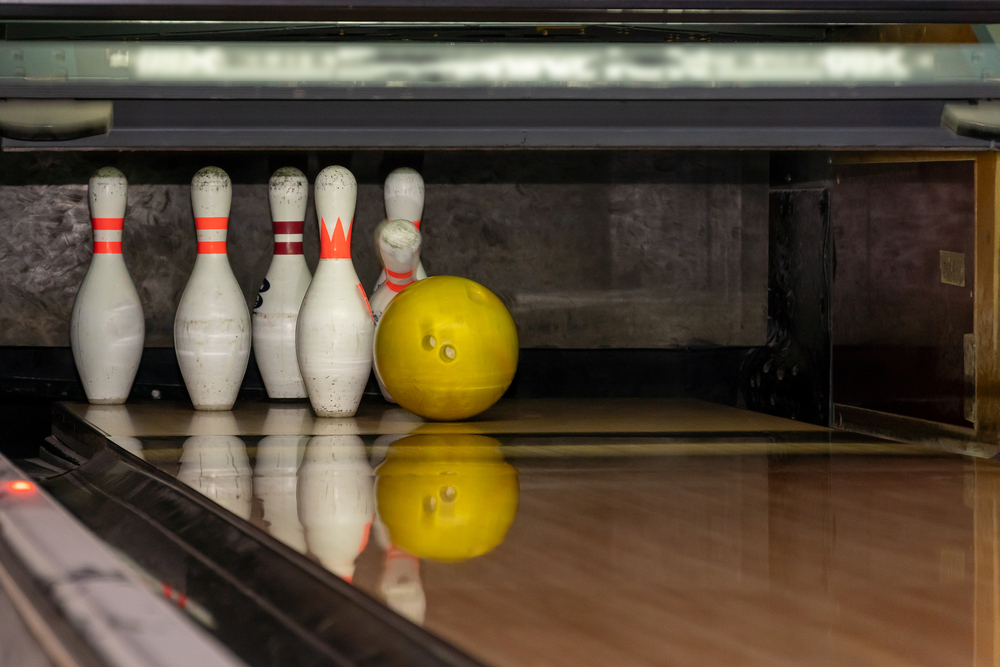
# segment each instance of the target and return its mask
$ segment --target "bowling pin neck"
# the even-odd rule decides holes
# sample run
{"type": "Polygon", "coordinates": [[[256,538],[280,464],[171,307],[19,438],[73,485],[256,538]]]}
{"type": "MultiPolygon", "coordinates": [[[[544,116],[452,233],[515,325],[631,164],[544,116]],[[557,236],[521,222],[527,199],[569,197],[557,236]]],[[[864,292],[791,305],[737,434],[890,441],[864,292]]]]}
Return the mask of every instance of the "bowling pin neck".
{"type": "Polygon", "coordinates": [[[404,219],[410,221],[419,229],[424,206],[425,192],[425,186],[422,178],[416,170],[409,168],[399,168],[390,173],[384,184],[384,201],[387,218],[391,220],[396,219],[404,219]]]}
{"type": "Polygon", "coordinates": [[[303,231],[304,221],[273,221],[274,235],[274,255],[303,255],[303,231]]]}
{"type": "Polygon", "coordinates": [[[198,250],[198,255],[225,255],[227,251],[226,243],[227,239],[228,217],[196,217],[196,223],[198,250]]]}
{"type": "Polygon", "coordinates": [[[321,244],[320,253],[321,260],[332,259],[352,259],[350,250],[353,219],[345,221],[339,217],[333,220],[320,219],[320,240],[321,244]]]}
{"type": "Polygon", "coordinates": [[[122,249],[122,233],[124,218],[96,218],[92,218],[94,241],[94,255],[101,255],[107,254],[111,255],[121,255],[122,249]]]}

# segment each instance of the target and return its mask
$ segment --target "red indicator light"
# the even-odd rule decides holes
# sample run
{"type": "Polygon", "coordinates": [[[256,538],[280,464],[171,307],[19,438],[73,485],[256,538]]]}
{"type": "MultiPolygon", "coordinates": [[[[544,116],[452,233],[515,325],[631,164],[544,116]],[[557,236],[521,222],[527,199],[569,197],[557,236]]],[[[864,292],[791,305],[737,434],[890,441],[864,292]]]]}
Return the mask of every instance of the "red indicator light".
{"type": "Polygon", "coordinates": [[[32,482],[24,480],[18,480],[7,483],[8,488],[12,491],[21,493],[34,491],[35,486],[32,482]]]}

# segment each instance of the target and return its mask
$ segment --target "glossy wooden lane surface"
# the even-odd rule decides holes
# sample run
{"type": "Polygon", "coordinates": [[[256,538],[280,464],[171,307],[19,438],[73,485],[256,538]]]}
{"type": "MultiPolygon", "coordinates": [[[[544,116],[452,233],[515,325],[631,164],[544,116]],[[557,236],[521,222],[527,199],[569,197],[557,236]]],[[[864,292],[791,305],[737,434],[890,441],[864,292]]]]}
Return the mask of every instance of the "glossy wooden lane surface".
{"type": "MultiPolygon", "coordinates": [[[[1000,474],[993,463],[949,456],[821,455],[721,456],[556,456],[557,446],[546,457],[522,456],[505,447],[506,460],[516,468],[520,486],[517,514],[503,542],[488,554],[458,563],[420,559],[412,582],[425,601],[421,624],[489,664],[505,667],[704,665],[866,665],[915,666],[992,665],[998,633],[997,526],[1000,474]]],[[[383,601],[389,556],[385,543],[372,538],[357,559],[353,583],[383,601]]],[[[273,484],[266,500],[257,489],[259,470],[254,462],[253,480],[247,467],[243,484],[255,495],[250,522],[279,537],[273,484]]],[[[175,445],[147,450],[163,469],[176,472],[178,459],[162,460],[162,454],[183,450],[175,445]]],[[[295,471],[283,505],[295,508],[295,471]]],[[[299,549],[315,557],[308,528],[299,549]]]]}
{"type": "MultiPolygon", "coordinates": [[[[454,563],[408,556],[409,576],[389,587],[389,567],[401,555],[379,527],[389,508],[376,503],[372,536],[355,561],[353,583],[486,663],[500,667],[724,665],[793,665],[984,666],[1000,664],[1000,469],[992,462],[930,452],[918,447],[854,438],[835,432],[692,401],[654,401],[629,404],[533,401],[506,406],[484,423],[501,435],[483,445],[515,468],[519,486],[516,515],[503,541],[485,555],[454,563]]],[[[170,407],[156,415],[156,406],[113,412],[80,408],[94,424],[126,413],[134,432],[153,432],[130,440],[150,462],[175,475],[186,466],[186,480],[262,529],[318,560],[319,530],[344,526],[338,498],[379,488],[393,451],[404,451],[415,439],[313,436],[316,420],[296,438],[262,438],[269,414],[223,413],[204,418],[170,407]],[[303,482],[326,485],[330,505],[303,515],[303,482]],[[347,464],[314,455],[319,448],[353,450],[347,464]],[[262,465],[262,452],[280,442],[285,460],[262,465]],[[171,428],[185,434],[203,428],[207,437],[164,437],[171,428]],[[374,476],[374,486],[357,483],[358,476],[374,476]]],[[[434,446],[466,443],[459,434],[443,433],[434,446]]],[[[354,422],[381,431],[371,412],[354,422]]],[[[489,502],[475,509],[485,517],[491,511],[489,502]]],[[[104,421],[105,432],[120,429],[113,421],[104,421]]]]}
{"type": "Polygon", "coordinates": [[[317,418],[307,404],[238,403],[232,412],[197,412],[186,403],[150,402],[111,406],[67,404],[71,411],[109,436],[158,437],[201,435],[363,435],[429,433],[519,433],[526,434],[567,433],[652,433],[769,431],[774,432],[823,432],[828,429],[692,399],[505,399],[475,419],[454,423],[427,422],[407,411],[376,398],[366,396],[356,417],[347,419],[317,418]]]}
{"type": "Polygon", "coordinates": [[[996,609],[975,607],[977,588],[996,594],[996,582],[981,566],[995,562],[996,542],[975,539],[976,503],[995,502],[995,468],[950,458],[833,458],[701,457],[641,461],[607,460],[600,466],[540,466],[528,461],[517,463],[522,487],[518,517],[503,544],[486,556],[456,565],[423,561],[422,578],[427,600],[426,626],[493,665],[976,665],[996,663],[973,658],[979,632],[995,637],[996,609]]]}

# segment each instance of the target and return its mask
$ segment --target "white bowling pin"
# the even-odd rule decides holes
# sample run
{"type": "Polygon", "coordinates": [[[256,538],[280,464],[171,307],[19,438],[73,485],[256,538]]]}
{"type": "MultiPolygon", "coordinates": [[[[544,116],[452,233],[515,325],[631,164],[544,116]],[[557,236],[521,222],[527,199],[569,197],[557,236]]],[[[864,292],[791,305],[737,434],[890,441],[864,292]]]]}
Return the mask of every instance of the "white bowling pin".
{"type": "MultiPolygon", "coordinates": [[[[415,272],[419,263],[419,255],[421,240],[420,233],[413,224],[405,220],[396,219],[383,226],[379,239],[379,252],[385,263],[385,269],[388,279],[377,288],[371,299],[371,306],[377,334],[379,320],[392,299],[415,280],[415,272]]],[[[378,367],[374,359],[374,345],[373,348],[373,364],[377,381],[383,397],[388,401],[395,402],[386,390],[379,373],[378,367]]]]}
{"type": "MultiPolygon", "coordinates": [[[[425,187],[424,182],[419,172],[411,168],[404,167],[393,170],[387,177],[384,184],[384,200],[387,220],[403,219],[412,222],[416,228],[420,230],[425,197],[425,187]]],[[[416,280],[421,280],[427,277],[422,264],[418,262],[416,273],[416,280]]],[[[386,280],[386,274],[384,268],[378,278],[375,290],[386,280]]],[[[378,239],[381,230],[376,227],[376,250],[379,255],[379,244],[378,239]]],[[[384,258],[379,257],[384,267],[384,258]]]]}
{"type": "Polygon", "coordinates": [[[321,250],[319,264],[301,306],[296,327],[296,350],[299,366],[313,408],[320,417],[350,417],[355,415],[370,373],[372,360],[373,325],[369,303],[355,271],[350,254],[351,231],[356,203],[357,184],[354,176],[345,167],[331,166],[320,172],[315,183],[315,199],[320,229],[321,250]]]}
{"type": "Polygon", "coordinates": [[[268,531],[272,536],[300,552],[305,554],[306,546],[303,528],[298,518],[297,499],[297,474],[302,458],[304,449],[309,440],[309,436],[289,435],[272,435],[264,438],[258,443],[254,475],[254,494],[261,502],[263,519],[268,527],[268,531]]]}
{"type": "Polygon", "coordinates": [[[240,287],[231,269],[226,252],[226,241],[232,191],[230,179],[224,171],[215,167],[207,167],[197,172],[192,181],[191,195],[197,231],[198,253],[194,267],[180,300],[174,322],[174,345],[182,375],[196,410],[229,410],[233,406],[246,369],[251,347],[250,315],[240,287]]]}
{"type": "Polygon", "coordinates": [[[232,414],[195,414],[191,426],[192,431],[219,434],[197,435],[187,438],[182,447],[181,464],[177,479],[203,494],[234,514],[244,519],[250,518],[252,492],[251,471],[245,445],[241,439],[230,434],[236,432],[237,425],[232,414]]]}
{"type": "Polygon", "coordinates": [[[366,546],[375,507],[372,469],[367,460],[363,443],[360,436],[314,436],[309,440],[298,474],[298,514],[305,531],[305,539],[310,552],[326,567],[345,580],[352,581],[355,567],[354,561],[366,546]]]}
{"type": "Polygon", "coordinates": [[[255,357],[269,398],[306,398],[307,392],[299,371],[295,350],[295,329],[298,312],[311,278],[302,250],[303,228],[307,204],[308,184],[305,176],[298,169],[287,167],[276,171],[269,180],[269,200],[274,233],[274,251],[273,258],[259,291],[252,317],[253,346],[255,357]]]}
{"type": "Polygon", "coordinates": [[[119,404],[125,402],[135,378],[144,346],[144,318],[141,303],[122,257],[122,231],[127,199],[127,182],[125,176],[116,168],[106,167],[95,172],[89,183],[89,199],[93,226],[94,248],[92,260],[76,298],[71,317],[71,346],[75,362],[88,400],[95,404],[119,404]]]}

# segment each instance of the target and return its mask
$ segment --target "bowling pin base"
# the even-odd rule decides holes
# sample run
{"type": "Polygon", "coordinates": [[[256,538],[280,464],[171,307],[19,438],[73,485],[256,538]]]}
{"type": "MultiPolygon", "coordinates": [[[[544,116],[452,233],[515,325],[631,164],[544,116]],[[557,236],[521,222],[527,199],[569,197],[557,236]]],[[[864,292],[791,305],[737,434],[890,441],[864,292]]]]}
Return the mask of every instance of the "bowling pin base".
{"type": "Polygon", "coordinates": [[[234,404],[230,403],[231,404],[201,405],[193,404],[194,409],[200,411],[227,411],[231,410],[234,404]]]}
{"type": "Polygon", "coordinates": [[[354,417],[357,411],[358,410],[342,411],[322,411],[314,409],[314,411],[318,417],[337,418],[345,418],[354,417]]]}
{"type": "Polygon", "coordinates": [[[268,397],[270,400],[281,401],[299,401],[308,399],[308,395],[304,388],[300,390],[278,391],[272,393],[268,391],[268,397]]]}
{"type": "Polygon", "coordinates": [[[127,397],[101,398],[88,398],[88,403],[96,405],[120,405],[126,402],[127,397]]]}

